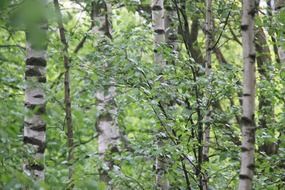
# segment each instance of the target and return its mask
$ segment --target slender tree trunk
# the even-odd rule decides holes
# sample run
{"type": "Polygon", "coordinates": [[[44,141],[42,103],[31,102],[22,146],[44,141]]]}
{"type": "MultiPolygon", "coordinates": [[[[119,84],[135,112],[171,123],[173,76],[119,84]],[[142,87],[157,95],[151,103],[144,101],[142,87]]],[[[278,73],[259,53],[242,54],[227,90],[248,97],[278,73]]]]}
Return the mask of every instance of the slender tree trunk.
{"type": "MultiPolygon", "coordinates": [[[[161,45],[166,42],[165,41],[165,18],[164,1],[162,0],[152,0],[152,6],[151,4],[152,12],[152,18],[154,34],[154,63],[160,65],[162,68],[165,64],[165,61],[163,57],[162,49],[161,45]]],[[[169,184],[168,180],[166,176],[166,160],[163,155],[158,155],[155,162],[156,182],[156,189],[159,190],[165,190],[169,189],[169,184]]],[[[161,148],[164,144],[163,139],[163,137],[158,137],[157,140],[157,146],[161,148]]]]}
{"type": "MultiPolygon", "coordinates": [[[[275,11],[281,11],[279,10],[284,9],[285,4],[285,0],[275,0],[274,3],[274,7],[275,11]]],[[[278,50],[280,61],[283,65],[285,62],[285,51],[283,47],[284,43],[280,45],[279,44],[278,50]]]]}
{"type": "MultiPolygon", "coordinates": [[[[266,39],[266,35],[264,32],[263,28],[258,28],[256,34],[256,44],[255,42],[256,49],[257,53],[258,51],[257,62],[257,69],[260,75],[260,80],[263,81],[271,81],[271,73],[270,64],[272,64],[271,53],[266,39]]],[[[266,97],[266,91],[260,88],[259,106],[258,106],[260,114],[259,121],[259,126],[264,129],[268,129],[268,125],[272,124],[274,120],[274,107],[273,102],[269,99],[271,98],[266,97]]],[[[277,153],[278,147],[278,143],[269,141],[266,141],[260,148],[260,150],[265,152],[268,156],[269,155],[277,153]]]]}
{"type": "Polygon", "coordinates": [[[64,61],[64,66],[65,70],[64,75],[64,93],[65,111],[65,115],[67,131],[67,137],[68,151],[67,160],[69,165],[68,169],[68,173],[69,183],[68,189],[72,189],[74,185],[73,182],[72,175],[73,177],[73,148],[74,150],[73,143],[73,129],[71,104],[70,83],[70,62],[68,48],[68,43],[65,36],[65,31],[62,19],[62,16],[59,5],[58,0],[54,0],[55,10],[56,10],[59,33],[61,42],[63,46],[62,52],[64,61]]]}
{"type": "Polygon", "coordinates": [[[46,112],[46,102],[44,89],[46,81],[46,70],[47,60],[46,56],[47,44],[47,31],[48,27],[46,22],[42,22],[36,26],[36,24],[29,27],[26,32],[27,46],[27,51],[25,75],[25,107],[27,112],[24,119],[24,142],[27,146],[27,153],[31,155],[31,158],[28,159],[24,165],[24,172],[28,175],[37,180],[44,180],[44,155],[46,140],[46,123],[43,118],[46,112]]]}
{"type": "MultiPolygon", "coordinates": [[[[212,60],[211,62],[212,46],[212,31],[213,27],[212,12],[212,0],[206,0],[205,5],[206,3],[206,31],[205,29],[206,37],[206,41],[205,45],[206,51],[206,60],[205,66],[206,76],[210,79],[211,75],[211,68],[212,60]]],[[[209,156],[210,136],[210,123],[206,123],[204,127],[203,152],[203,162],[208,162],[209,160],[209,156]]],[[[208,188],[208,177],[205,173],[203,181],[203,190],[207,190],[208,188]]],[[[205,118],[206,121],[209,121],[211,117],[211,111],[212,107],[210,105],[205,118]]],[[[211,92],[207,92],[206,94],[209,98],[211,92]]],[[[209,83],[209,87],[211,86],[209,83]]],[[[210,101],[212,100],[207,100],[210,101]]],[[[210,80],[209,81],[210,84],[210,80]]]]}
{"type": "MultiPolygon", "coordinates": [[[[101,160],[106,167],[101,167],[99,172],[100,180],[106,184],[108,189],[113,189],[111,183],[111,179],[109,174],[113,167],[114,163],[113,164],[112,154],[119,151],[119,145],[120,135],[118,123],[117,118],[118,113],[117,108],[115,101],[116,92],[115,83],[115,79],[111,76],[106,76],[107,85],[103,85],[103,89],[98,89],[96,93],[97,105],[97,109],[99,113],[96,124],[96,128],[99,136],[98,137],[99,155],[101,160]]],[[[106,1],[93,1],[92,6],[92,15],[93,29],[94,33],[101,37],[103,39],[98,43],[108,43],[112,39],[111,28],[111,5],[106,1]]],[[[106,63],[103,67],[105,74],[110,68],[112,63],[106,63]]]]}
{"type": "Polygon", "coordinates": [[[254,19],[256,11],[256,5],[254,1],[243,0],[243,7],[242,22],[241,26],[242,32],[243,55],[244,69],[243,93],[243,97],[242,108],[243,110],[241,122],[242,134],[241,160],[240,178],[239,185],[239,190],[252,190],[252,179],[253,181],[255,162],[254,163],[255,140],[255,131],[256,129],[254,116],[255,110],[255,85],[256,81],[255,72],[255,62],[256,56],[254,40],[254,19]]]}

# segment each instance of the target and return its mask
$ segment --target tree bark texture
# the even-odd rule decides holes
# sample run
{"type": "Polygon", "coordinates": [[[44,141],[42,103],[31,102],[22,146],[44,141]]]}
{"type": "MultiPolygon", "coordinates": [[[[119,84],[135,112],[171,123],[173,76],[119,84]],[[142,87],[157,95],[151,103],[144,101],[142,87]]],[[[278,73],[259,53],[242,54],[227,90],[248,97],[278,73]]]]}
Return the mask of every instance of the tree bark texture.
{"type": "MultiPolygon", "coordinates": [[[[116,92],[115,83],[115,79],[111,76],[106,76],[108,85],[104,86],[103,89],[98,89],[96,93],[97,107],[97,111],[99,112],[96,123],[96,128],[98,133],[98,137],[99,155],[102,162],[105,167],[101,167],[99,172],[100,180],[106,184],[108,189],[113,189],[112,185],[110,184],[111,180],[109,174],[112,169],[114,164],[112,158],[112,154],[119,151],[119,145],[120,135],[117,117],[118,113],[117,107],[115,101],[116,92]]],[[[93,30],[96,35],[103,39],[98,43],[108,43],[108,40],[112,40],[111,15],[112,13],[111,4],[106,1],[93,1],[92,6],[92,14],[93,30]]],[[[102,61],[103,67],[102,67],[106,72],[110,67],[112,63],[103,63],[102,61]]]]}
{"type": "MultiPolygon", "coordinates": [[[[162,46],[165,42],[165,18],[164,1],[162,0],[152,0],[152,6],[151,4],[152,14],[152,23],[154,34],[154,63],[163,67],[165,65],[165,61],[163,57],[162,46]]],[[[155,165],[156,179],[156,189],[159,190],[168,190],[169,188],[169,182],[166,175],[167,171],[166,170],[167,165],[165,157],[162,155],[160,155],[156,157],[155,165]]],[[[163,138],[161,137],[157,137],[157,145],[158,147],[162,147],[164,145],[163,138]]]]}
{"type": "Polygon", "coordinates": [[[65,114],[67,133],[67,139],[68,151],[67,160],[69,165],[68,172],[69,185],[68,189],[72,189],[73,185],[73,178],[72,180],[73,172],[73,153],[74,145],[73,132],[72,111],[71,104],[70,83],[70,61],[68,49],[68,43],[66,39],[64,25],[63,26],[62,16],[58,0],[54,0],[55,10],[56,10],[58,26],[61,43],[62,43],[63,47],[62,51],[64,63],[65,72],[64,73],[64,94],[65,110],[65,114]]]}
{"type": "Polygon", "coordinates": [[[255,160],[254,162],[255,140],[255,131],[256,129],[254,116],[255,110],[255,85],[256,81],[255,70],[255,61],[256,57],[255,46],[254,39],[255,41],[254,26],[254,19],[256,12],[256,5],[254,1],[243,0],[243,8],[241,29],[242,31],[242,36],[244,71],[243,75],[244,79],[243,84],[243,92],[242,113],[241,126],[242,134],[241,157],[241,165],[239,179],[239,190],[252,190],[252,182],[254,174],[255,160]]]}
{"type": "MultiPolygon", "coordinates": [[[[209,89],[211,89],[210,84],[211,70],[211,66],[212,60],[211,62],[212,46],[212,32],[213,28],[212,11],[212,0],[207,0],[205,1],[206,7],[206,23],[205,21],[206,28],[205,32],[206,36],[205,49],[206,47],[206,53],[205,62],[206,60],[205,67],[206,77],[210,78],[209,79],[209,89]]],[[[204,126],[203,145],[203,162],[205,162],[209,161],[209,156],[210,136],[210,125],[211,124],[207,123],[204,126]]],[[[205,174],[203,181],[203,190],[207,190],[208,188],[208,176],[205,174]]],[[[211,117],[211,111],[212,107],[210,105],[205,118],[206,121],[209,121],[211,117]]],[[[210,97],[210,92],[206,92],[206,96],[210,97]]]]}
{"type": "Polygon", "coordinates": [[[46,52],[47,48],[47,31],[48,27],[46,22],[41,22],[40,24],[34,25],[27,29],[26,33],[27,45],[27,52],[25,74],[25,104],[26,112],[24,120],[24,138],[23,140],[27,148],[27,152],[29,157],[28,161],[26,161],[23,167],[25,173],[33,178],[37,180],[44,180],[44,155],[46,140],[46,123],[43,118],[46,112],[46,106],[45,91],[44,89],[46,81],[46,74],[47,56],[46,52]]]}

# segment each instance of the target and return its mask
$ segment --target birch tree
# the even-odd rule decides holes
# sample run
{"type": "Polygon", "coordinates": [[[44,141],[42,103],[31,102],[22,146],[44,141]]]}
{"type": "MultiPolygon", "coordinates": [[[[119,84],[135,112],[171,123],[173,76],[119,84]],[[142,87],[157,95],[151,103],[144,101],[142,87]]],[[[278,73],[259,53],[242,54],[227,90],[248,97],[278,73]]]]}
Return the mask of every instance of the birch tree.
{"type": "MultiPolygon", "coordinates": [[[[115,101],[116,91],[115,82],[115,78],[110,76],[104,76],[107,81],[101,89],[97,89],[96,95],[97,105],[97,111],[99,112],[96,123],[96,127],[98,134],[99,157],[103,163],[103,167],[101,167],[100,172],[100,178],[108,187],[108,189],[112,189],[111,180],[109,173],[113,168],[114,164],[112,158],[112,154],[119,151],[119,142],[120,136],[118,122],[117,118],[118,112],[115,101]]],[[[108,44],[112,38],[111,17],[112,12],[111,8],[111,4],[107,1],[93,1],[92,6],[92,13],[93,31],[96,36],[103,39],[98,39],[98,44],[108,44]]],[[[106,74],[109,69],[110,71],[111,63],[107,61],[105,63],[103,59],[102,64],[103,64],[102,68],[106,74]]]]}
{"type": "Polygon", "coordinates": [[[25,61],[26,65],[25,72],[25,104],[26,112],[24,120],[24,142],[27,146],[26,152],[30,157],[25,161],[24,168],[24,172],[28,175],[37,180],[44,180],[45,177],[44,172],[44,156],[46,140],[46,123],[44,119],[44,115],[46,114],[46,104],[45,89],[46,77],[47,55],[47,32],[48,26],[44,15],[39,15],[35,14],[38,18],[37,22],[33,22],[28,24],[26,32],[26,38],[27,42],[26,44],[27,56],[25,61]]]}
{"type": "MultiPolygon", "coordinates": [[[[163,67],[165,65],[165,61],[163,57],[162,46],[164,42],[165,44],[165,18],[164,1],[162,0],[152,0],[152,6],[151,4],[152,14],[152,19],[154,35],[154,63],[159,65],[159,67],[163,67]]],[[[165,190],[169,189],[169,184],[168,180],[166,176],[166,164],[167,164],[163,155],[160,155],[156,157],[155,165],[156,179],[156,189],[163,190],[165,190]]],[[[164,143],[162,137],[157,137],[157,145],[158,147],[162,147],[164,143]]]]}
{"type": "Polygon", "coordinates": [[[256,81],[255,74],[255,62],[256,56],[254,40],[255,39],[254,30],[254,21],[256,9],[255,1],[251,1],[243,0],[243,8],[241,29],[242,31],[243,58],[244,65],[243,67],[244,71],[243,76],[243,94],[242,111],[241,126],[242,134],[241,157],[241,164],[240,173],[239,190],[252,190],[252,182],[254,174],[254,166],[255,136],[255,131],[256,129],[254,116],[255,110],[255,85],[256,81]]]}

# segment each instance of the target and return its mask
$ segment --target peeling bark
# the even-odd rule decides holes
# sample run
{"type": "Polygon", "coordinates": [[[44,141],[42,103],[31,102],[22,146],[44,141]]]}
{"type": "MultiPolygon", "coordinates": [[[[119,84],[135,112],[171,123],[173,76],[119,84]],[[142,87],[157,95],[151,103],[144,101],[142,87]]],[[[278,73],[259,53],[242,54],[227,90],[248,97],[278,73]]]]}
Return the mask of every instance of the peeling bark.
{"type": "Polygon", "coordinates": [[[242,116],[241,120],[242,138],[241,164],[240,173],[239,190],[252,190],[252,181],[254,173],[254,162],[255,140],[255,131],[256,129],[254,116],[255,110],[255,85],[256,81],[255,72],[255,60],[256,56],[254,40],[255,35],[254,32],[254,19],[256,11],[256,5],[254,1],[243,0],[243,9],[241,31],[242,29],[242,36],[243,54],[244,70],[243,77],[244,75],[243,88],[242,116]]]}

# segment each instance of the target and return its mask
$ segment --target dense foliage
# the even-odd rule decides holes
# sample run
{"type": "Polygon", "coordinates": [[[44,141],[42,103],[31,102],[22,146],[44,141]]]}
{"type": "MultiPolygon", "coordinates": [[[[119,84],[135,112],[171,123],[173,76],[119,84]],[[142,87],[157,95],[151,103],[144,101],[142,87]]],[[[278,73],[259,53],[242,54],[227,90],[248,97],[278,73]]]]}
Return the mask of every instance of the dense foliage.
{"type": "MultiPolygon", "coordinates": [[[[109,174],[114,189],[155,189],[155,158],[161,156],[165,158],[167,167],[167,175],[171,189],[190,189],[200,189],[200,176],[207,175],[209,179],[209,189],[236,189],[239,181],[241,134],[240,130],[242,95],[243,70],[241,33],[240,29],[242,4],[237,0],[221,0],[213,1],[213,20],[214,20],[211,75],[205,75],[204,57],[206,53],[205,42],[205,3],[199,0],[186,1],[185,6],[180,0],[169,1],[180,12],[174,22],[178,32],[178,48],[175,50],[165,42],[156,50],[162,53],[167,63],[164,66],[154,63],[154,48],[150,1],[125,0],[121,1],[113,0],[108,2],[112,5],[112,39],[100,35],[92,30],[91,22],[92,0],[61,0],[60,4],[66,36],[69,45],[70,75],[74,141],[73,172],[72,183],[74,189],[106,189],[106,184],[99,180],[99,169],[106,167],[98,152],[98,132],[96,125],[99,114],[95,93],[99,90],[104,90],[111,76],[115,79],[117,115],[120,137],[119,151],[111,152],[106,156],[115,164],[109,174]],[[201,161],[199,152],[204,145],[202,136],[206,125],[211,127],[209,159],[201,161]],[[163,139],[163,145],[158,146],[156,142],[158,138],[163,139]]],[[[0,189],[69,189],[71,183],[67,173],[71,163],[67,160],[68,151],[64,97],[64,74],[65,70],[62,50],[63,46],[58,33],[57,18],[52,1],[43,6],[41,1],[23,0],[0,0],[0,162],[0,189]],[[43,13],[48,17],[48,41],[47,82],[45,86],[47,104],[45,118],[47,125],[47,135],[45,155],[45,180],[38,182],[25,175],[22,170],[23,158],[31,154],[23,144],[23,123],[25,112],[24,105],[26,41],[25,30],[43,13]]],[[[262,0],[255,17],[257,61],[256,114],[255,112],[256,129],[254,189],[280,190],[285,188],[285,146],[284,128],[285,122],[284,75],[284,60],[280,59],[276,49],[284,47],[284,38],[285,10],[274,11],[262,0]],[[264,38],[258,38],[260,30],[264,34],[264,38]],[[268,47],[269,52],[264,51],[268,47]]],[[[42,40],[40,35],[36,40],[42,40]]]]}

